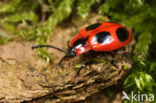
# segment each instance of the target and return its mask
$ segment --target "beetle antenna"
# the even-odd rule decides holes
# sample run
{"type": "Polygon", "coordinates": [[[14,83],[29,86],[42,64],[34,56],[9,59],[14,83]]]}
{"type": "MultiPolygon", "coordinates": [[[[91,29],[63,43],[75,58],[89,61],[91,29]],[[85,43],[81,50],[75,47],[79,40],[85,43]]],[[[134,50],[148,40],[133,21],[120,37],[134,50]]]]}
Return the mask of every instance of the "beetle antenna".
{"type": "Polygon", "coordinates": [[[41,48],[43,47],[52,48],[62,52],[67,53],[67,52],[61,49],[51,45],[38,45],[36,46],[32,46],[32,49],[41,48]]]}

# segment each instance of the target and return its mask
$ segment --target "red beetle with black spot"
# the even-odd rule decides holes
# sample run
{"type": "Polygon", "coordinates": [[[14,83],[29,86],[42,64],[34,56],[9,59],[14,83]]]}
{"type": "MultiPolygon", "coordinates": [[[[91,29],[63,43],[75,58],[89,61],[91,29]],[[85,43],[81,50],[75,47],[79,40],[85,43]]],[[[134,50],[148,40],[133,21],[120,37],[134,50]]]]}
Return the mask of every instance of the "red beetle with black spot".
{"type": "Polygon", "coordinates": [[[60,60],[59,64],[61,64],[62,60],[67,57],[75,57],[76,55],[80,55],[84,53],[85,53],[90,50],[95,51],[110,51],[115,50],[119,48],[124,46],[130,42],[132,38],[132,35],[130,31],[125,27],[119,24],[106,22],[98,22],[100,23],[96,23],[82,29],[70,42],[67,50],[65,51],[56,47],[49,45],[43,45],[33,46],[32,48],[49,47],[53,48],[66,53],[66,55],[60,60]]]}

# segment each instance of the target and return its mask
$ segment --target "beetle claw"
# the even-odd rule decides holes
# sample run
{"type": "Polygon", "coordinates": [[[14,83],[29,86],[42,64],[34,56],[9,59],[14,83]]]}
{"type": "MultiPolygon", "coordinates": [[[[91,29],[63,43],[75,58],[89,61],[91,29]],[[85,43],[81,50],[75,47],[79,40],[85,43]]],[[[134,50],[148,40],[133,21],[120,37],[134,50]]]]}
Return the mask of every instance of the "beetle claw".
{"type": "Polygon", "coordinates": [[[63,68],[64,70],[64,66],[61,64],[57,64],[58,69],[59,68],[63,68]]]}

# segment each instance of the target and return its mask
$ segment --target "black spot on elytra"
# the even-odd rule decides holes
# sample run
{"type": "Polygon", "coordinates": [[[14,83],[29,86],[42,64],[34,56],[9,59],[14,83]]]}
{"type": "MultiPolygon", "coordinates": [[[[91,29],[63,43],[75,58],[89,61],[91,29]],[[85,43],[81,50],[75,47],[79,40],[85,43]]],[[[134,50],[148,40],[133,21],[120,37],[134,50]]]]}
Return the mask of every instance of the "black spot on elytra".
{"type": "Polygon", "coordinates": [[[106,44],[107,43],[112,39],[111,38],[110,33],[108,32],[101,32],[97,33],[95,37],[96,37],[97,41],[97,42],[106,44]],[[108,40],[109,40],[109,41],[105,41],[108,40]]]}
{"type": "Polygon", "coordinates": [[[80,44],[85,45],[86,43],[86,39],[81,38],[79,39],[78,40],[74,42],[73,46],[75,47],[79,45],[80,44]]]}
{"type": "Polygon", "coordinates": [[[118,39],[122,42],[126,41],[129,37],[129,35],[128,31],[124,28],[118,28],[116,32],[117,34],[118,39]]]}
{"type": "Polygon", "coordinates": [[[94,24],[93,24],[87,27],[86,30],[87,31],[92,30],[100,26],[102,24],[100,23],[96,23],[94,24]]]}

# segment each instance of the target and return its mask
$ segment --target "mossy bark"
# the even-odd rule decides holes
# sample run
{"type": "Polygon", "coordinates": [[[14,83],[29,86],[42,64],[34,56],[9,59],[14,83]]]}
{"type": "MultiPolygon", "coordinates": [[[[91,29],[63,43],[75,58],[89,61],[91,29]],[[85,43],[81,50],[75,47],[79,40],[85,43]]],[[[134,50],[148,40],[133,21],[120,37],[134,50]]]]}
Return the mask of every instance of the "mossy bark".
{"type": "Polygon", "coordinates": [[[119,50],[106,53],[96,53],[96,55],[91,55],[94,53],[88,53],[86,57],[84,58],[91,58],[85,61],[88,61],[77,76],[77,73],[79,69],[74,67],[81,61],[81,58],[79,57],[72,58],[64,61],[63,64],[64,68],[59,68],[55,66],[51,68],[50,66],[47,68],[41,70],[36,68],[31,67],[30,65],[26,65],[22,64],[17,66],[18,65],[14,65],[8,64],[3,61],[1,61],[1,71],[0,69],[1,78],[0,83],[1,81],[0,100],[1,102],[5,102],[26,101],[31,100],[36,98],[40,99],[41,98],[48,98],[50,97],[53,102],[57,102],[78,101],[83,100],[87,97],[94,93],[98,92],[101,89],[103,89],[109,86],[116,84],[119,79],[131,68],[132,64],[131,58],[131,54],[130,52],[125,50],[126,48],[128,49],[132,47],[128,46],[119,50]],[[97,58],[103,56],[105,57],[105,59],[101,59],[97,58]],[[108,59],[111,61],[106,61],[106,59],[108,59]]]}

